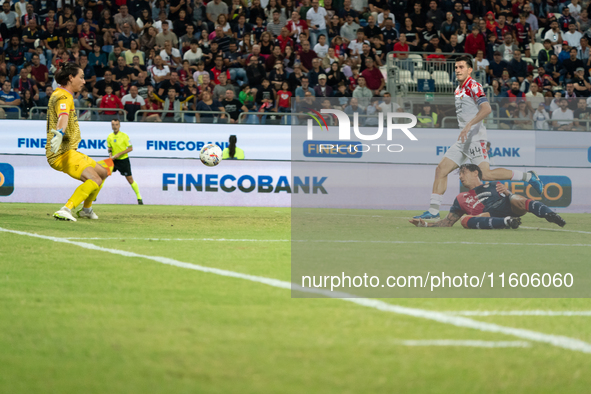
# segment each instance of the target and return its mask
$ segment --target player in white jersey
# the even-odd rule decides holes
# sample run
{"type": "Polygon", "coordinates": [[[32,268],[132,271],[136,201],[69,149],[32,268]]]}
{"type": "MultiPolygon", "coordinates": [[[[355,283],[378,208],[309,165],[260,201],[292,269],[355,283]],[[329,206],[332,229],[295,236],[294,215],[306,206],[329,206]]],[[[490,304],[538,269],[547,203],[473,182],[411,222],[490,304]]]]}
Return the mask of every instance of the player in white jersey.
{"type": "Polygon", "coordinates": [[[447,175],[467,161],[479,166],[483,174],[482,179],[486,181],[509,180],[520,180],[527,181],[540,195],[543,190],[543,185],[534,171],[525,172],[500,168],[490,170],[489,155],[486,149],[487,143],[487,133],[483,121],[492,111],[491,107],[480,83],[471,78],[472,66],[472,59],[467,56],[461,56],[456,59],[455,70],[459,85],[455,92],[455,103],[458,121],[461,131],[456,143],[449,148],[436,169],[429,210],[414,218],[423,219],[435,219],[440,217],[439,210],[447,185],[447,175]]]}

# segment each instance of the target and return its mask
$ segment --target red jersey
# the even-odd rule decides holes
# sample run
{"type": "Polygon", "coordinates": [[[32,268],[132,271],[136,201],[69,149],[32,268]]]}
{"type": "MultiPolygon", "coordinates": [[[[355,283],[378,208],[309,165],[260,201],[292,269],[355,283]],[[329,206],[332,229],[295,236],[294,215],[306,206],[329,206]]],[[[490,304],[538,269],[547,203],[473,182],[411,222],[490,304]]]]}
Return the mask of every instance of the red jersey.
{"type": "Polygon", "coordinates": [[[297,24],[290,20],[287,22],[286,26],[288,29],[290,33],[295,30],[297,35],[296,38],[300,34],[309,29],[306,21],[302,19],[301,18],[297,24]]]}
{"type": "MultiPolygon", "coordinates": [[[[407,52],[409,51],[409,45],[407,44],[401,44],[400,42],[396,42],[398,43],[395,43],[393,49],[394,51],[407,52]]],[[[396,57],[396,54],[394,54],[394,57],[396,57]]]]}
{"type": "Polygon", "coordinates": [[[291,107],[290,102],[290,98],[292,97],[292,93],[288,91],[285,91],[281,90],[277,92],[278,102],[278,106],[284,108],[289,108],[291,107]]]}
{"type": "Polygon", "coordinates": [[[281,49],[281,52],[284,53],[285,51],[285,47],[289,45],[290,46],[293,48],[294,46],[294,40],[289,37],[284,37],[281,35],[279,35],[276,40],[277,40],[281,49]]]}
{"type": "MultiPolygon", "coordinates": [[[[123,105],[120,99],[116,96],[112,94],[110,95],[104,95],[101,100],[100,107],[101,108],[118,108],[123,109],[123,105]]],[[[106,115],[115,115],[119,112],[115,111],[104,111],[103,114],[106,115]]]]}
{"type": "Polygon", "coordinates": [[[226,73],[228,81],[230,81],[231,80],[229,70],[223,71],[224,70],[219,70],[215,67],[210,70],[213,74],[214,78],[213,77],[213,82],[217,85],[221,84],[220,83],[219,78],[218,80],[220,74],[224,72],[226,73]]]}

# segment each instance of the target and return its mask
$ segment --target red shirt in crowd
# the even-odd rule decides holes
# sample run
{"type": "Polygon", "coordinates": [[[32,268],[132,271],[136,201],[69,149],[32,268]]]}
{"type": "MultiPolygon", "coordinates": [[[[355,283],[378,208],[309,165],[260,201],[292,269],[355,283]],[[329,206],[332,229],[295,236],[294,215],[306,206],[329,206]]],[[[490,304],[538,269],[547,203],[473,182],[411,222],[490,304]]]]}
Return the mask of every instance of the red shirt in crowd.
{"type": "Polygon", "coordinates": [[[365,78],[367,87],[371,90],[375,90],[380,88],[381,82],[384,78],[382,72],[376,66],[372,70],[367,68],[360,74],[365,78]]]}
{"type": "Polygon", "coordinates": [[[479,33],[476,37],[472,34],[467,35],[465,42],[465,52],[474,56],[476,56],[478,50],[482,50],[486,54],[484,38],[482,34],[479,33]]]}
{"type": "Polygon", "coordinates": [[[291,108],[290,101],[291,96],[292,98],[292,92],[288,91],[281,90],[277,92],[278,102],[278,107],[287,108],[291,108]]]}
{"type": "Polygon", "coordinates": [[[220,74],[224,72],[227,74],[227,79],[230,80],[231,80],[229,70],[223,71],[224,70],[219,70],[215,67],[214,67],[210,70],[213,74],[214,78],[213,77],[213,82],[217,85],[221,84],[220,83],[219,78],[218,80],[220,74]]]}
{"type": "MultiPolygon", "coordinates": [[[[100,107],[101,108],[118,108],[123,109],[123,105],[120,99],[116,95],[110,94],[112,95],[104,95],[101,100],[100,107]]],[[[115,115],[119,112],[115,111],[104,111],[103,114],[106,115],[115,115]]]]}

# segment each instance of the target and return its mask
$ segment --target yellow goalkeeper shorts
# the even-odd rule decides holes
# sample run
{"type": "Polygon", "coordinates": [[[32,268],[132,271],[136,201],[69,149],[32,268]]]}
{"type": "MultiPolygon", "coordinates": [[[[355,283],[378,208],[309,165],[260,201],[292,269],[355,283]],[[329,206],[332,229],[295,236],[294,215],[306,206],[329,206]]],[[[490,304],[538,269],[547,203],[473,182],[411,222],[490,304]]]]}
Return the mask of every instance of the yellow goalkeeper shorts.
{"type": "Polygon", "coordinates": [[[58,171],[66,173],[75,179],[80,180],[82,173],[86,168],[90,167],[94,168],[97,164],[93,159],[75,150],[69,150],[58,157],[56,161],[50,166],[58,171]]]}

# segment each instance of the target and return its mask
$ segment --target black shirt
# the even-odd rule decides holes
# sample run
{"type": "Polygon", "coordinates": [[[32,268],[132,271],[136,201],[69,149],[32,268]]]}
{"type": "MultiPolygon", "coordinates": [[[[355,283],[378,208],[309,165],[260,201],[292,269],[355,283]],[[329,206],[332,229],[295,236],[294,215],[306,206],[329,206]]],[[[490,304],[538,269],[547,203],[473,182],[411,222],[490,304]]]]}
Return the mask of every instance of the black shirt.
{"type": "Polygon", "coordinates": [[[225,99],[221,101],[222,106],[224,107],[226,112],[229,114],[230,118],[234,120],[238,120],[239,115],[241,111],[242,105],[242,104],[239,100],[235,99],[229,100],[229,101],[225,99]]]}
{"type": "Polygon", "coordinates": [[[60,42],[59,39],[59,35],[55,28],[53,32],[46,31],[42,33],[42,39],[46,40],[48,45],[51,49],[53,49],[57,48],[60,42]]]}
{"type": "Polygon", "coordinates": [[[78,34],[75,28],[73,32],[69,32],[65,29],[64,29],[61,35],[64,41],[66,49],[67,48],[72,48],[74,45],[78,44],[78,34]]]}
{"type": "Polygon", "coordinates": [[[163,94],[165,97],[168,93],[169,88],[173,88],[175,89],[177,93],[177,97],[180,97],[181,93],[181,88],[180,83],[173,83],[172,84],[170,80],[164,80],[160,86],[160,88],[165,89],[163,94]]]}
{"type": "Polygon", "coordinates": [[[112,73],[115,78],[115,79],[119,80],[124,76],[128,76],[132,74],[133,74],[133,70],[130,67],[126,66],[122,69],[124,70],[119,69],[119,67],[115,67],[111,69],[112,73]]]}
{"type": "Polygon", "coordinates": [[[382,31],[375,23],[373,27],[368,26],[364,27],[363,32],[364,30],[365,35],[368,39],[374,37],[379,37],[382,33],[382,31]]]}
{"type": "MultiPolygon", "coordinates": [[[[34,33],[28,27],[27,29],[23,31],[23,38],[34,39],[39,39],[41,38],[41,34],[39,30],[37,28],[34,33]]],[[[34,41],[30,43],[25,42],[24,45],[29,49],[35,49],[35,45],[34,41]]]]}
{"type": "Polygon", "coordinates": [[[106,86],[111,86],[113,90],[112,94],[116,94],[120,89],[120,86],[118,82],[112,81],[108,83],[103,79],[95,84],[94,86],[97,90],[97,95],[102,96],[106,94],[105,90],[106,86]]]}

